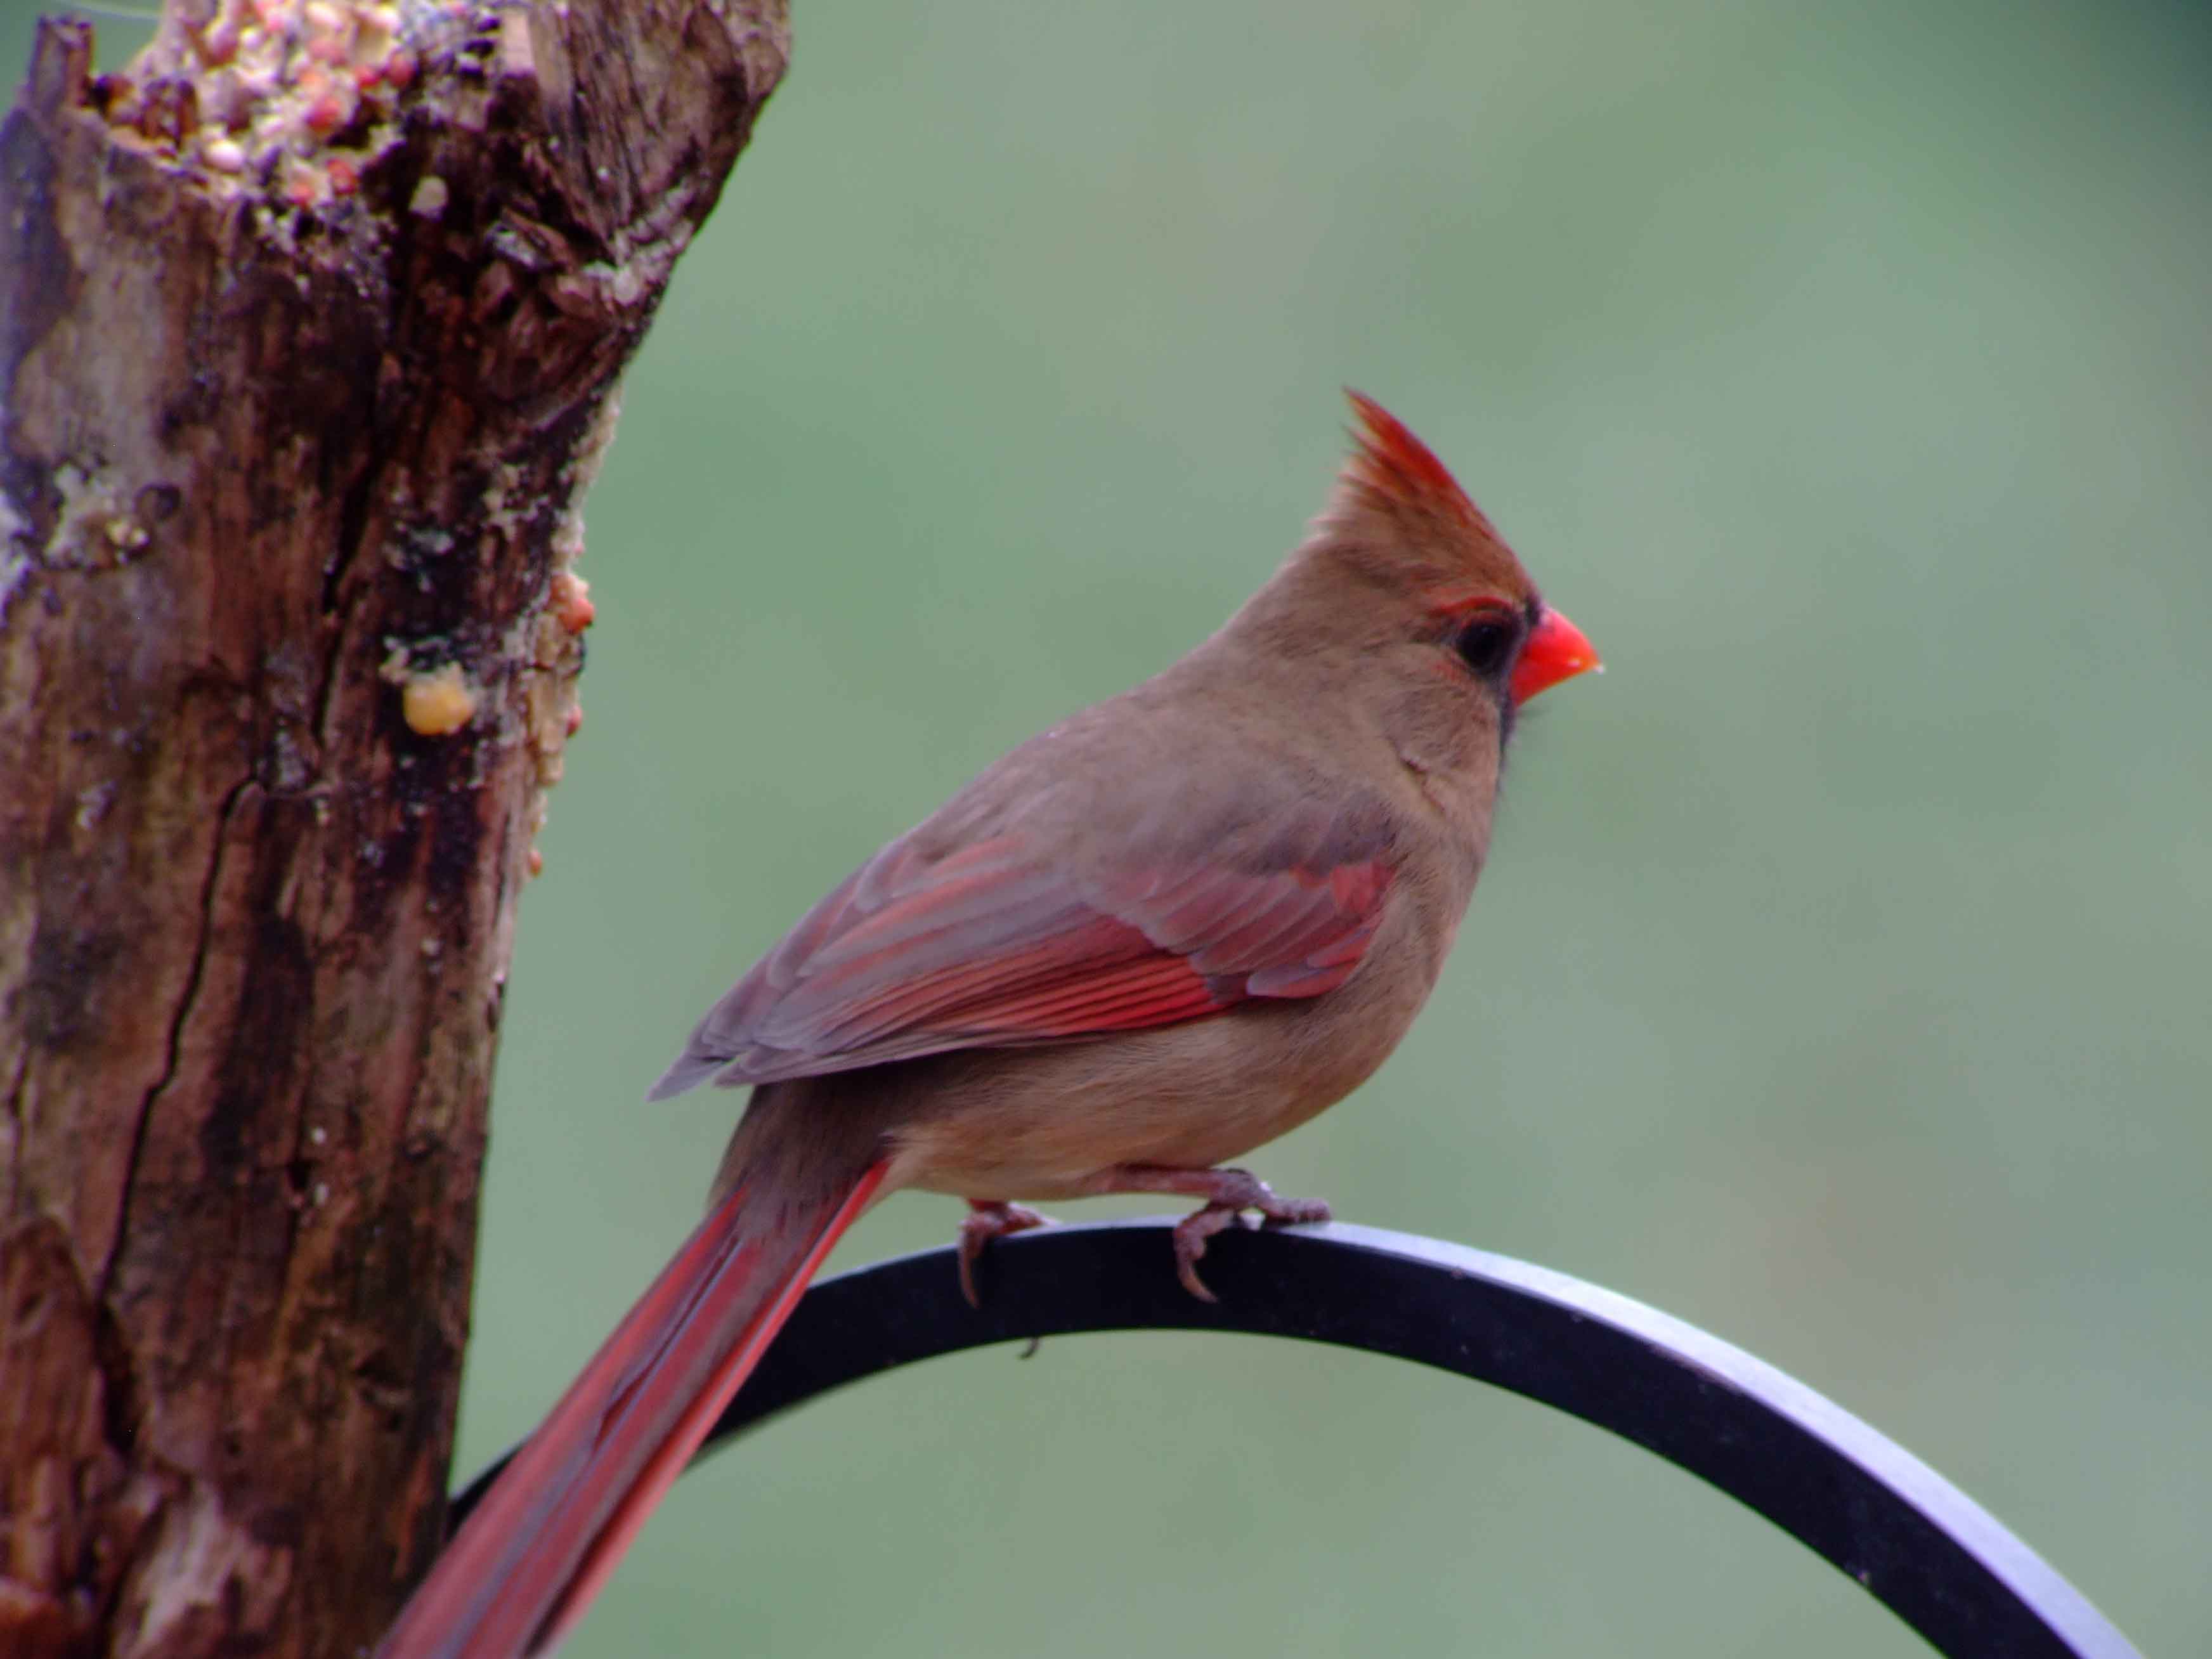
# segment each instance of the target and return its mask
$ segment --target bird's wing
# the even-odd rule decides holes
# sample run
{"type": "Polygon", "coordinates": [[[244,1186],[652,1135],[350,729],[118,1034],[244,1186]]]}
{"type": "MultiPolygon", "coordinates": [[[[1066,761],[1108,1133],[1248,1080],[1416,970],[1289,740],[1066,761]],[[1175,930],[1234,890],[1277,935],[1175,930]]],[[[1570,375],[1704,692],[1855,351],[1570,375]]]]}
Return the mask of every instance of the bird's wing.
{"type": "Polygon", "coordinates": [[[1202,850],[1169,852],[1087,872],[1048,854],[1018,828],[931,848],[920,830],[891,842],[823,901],[708,1014],[651,1097],[673,1095],[712,1074],[726,1085],[830,1073],[954,1049],[1027,1045],[1201,1018],[1250,998],[1310,998],[1336,988],[1352,974],[1376,931],[1394,872],[1380,836],[1292,821],[1237,835],[1244,856],[1215,860],[1202,850]]]}

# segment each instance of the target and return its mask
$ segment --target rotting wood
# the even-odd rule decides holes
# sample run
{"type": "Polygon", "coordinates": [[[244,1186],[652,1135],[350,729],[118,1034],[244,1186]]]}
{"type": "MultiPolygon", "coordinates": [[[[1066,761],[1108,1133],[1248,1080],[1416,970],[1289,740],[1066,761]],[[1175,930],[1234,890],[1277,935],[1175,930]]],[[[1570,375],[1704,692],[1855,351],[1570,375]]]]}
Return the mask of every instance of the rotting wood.
{"type": "Polygon", "coordinates": [[[569,732],[589,602],[575,572],[581,496],[612,425],[620,372],[787,61],[781,0],[601,0],[592,5],[181,0],[138,63],[96,78],[84,25],[42,23],[27,86],[0,137],[0,1653],[346,1655],[373,1641],[439,1541],[466,1315],[487,1095],[518,894],[569,732]]]}

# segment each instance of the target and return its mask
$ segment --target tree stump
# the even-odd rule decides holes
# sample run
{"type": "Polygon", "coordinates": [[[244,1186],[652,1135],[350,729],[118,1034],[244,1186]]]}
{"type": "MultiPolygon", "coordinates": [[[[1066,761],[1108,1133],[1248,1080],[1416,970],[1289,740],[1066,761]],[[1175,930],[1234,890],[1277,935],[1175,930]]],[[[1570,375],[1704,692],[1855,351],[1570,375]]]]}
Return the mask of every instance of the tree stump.
{"type": "Polygon", "coordinates": [[[176,0],[149,50],[122,75],[93,76],[88,27],[43,22],[25,93],[0,131],[0,1650],[10,1655],[349,1655],[372,1644],[442,1539],[490,1076],[517,899],[569,733],[589,600],[576,574],[581,497],[613,424],[620,373],[787,58],[782,0],[596,0],[591,4],[176,0]]]}

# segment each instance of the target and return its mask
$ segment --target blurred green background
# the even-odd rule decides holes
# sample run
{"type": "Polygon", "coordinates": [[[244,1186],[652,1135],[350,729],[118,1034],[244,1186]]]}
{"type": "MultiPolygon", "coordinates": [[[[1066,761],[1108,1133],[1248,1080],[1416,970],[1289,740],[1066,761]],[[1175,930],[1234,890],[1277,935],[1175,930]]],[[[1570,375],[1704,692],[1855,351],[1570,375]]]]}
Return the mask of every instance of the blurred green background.
{"type": "MultiPolygon", "coordinates": [[[[1170,660],[1258,583],[1319,504],[1341,447],[1343,383],[1372,391],[1431,441],[1607,657],[1611,672],[1548,696],[1524,726],[1490,871],[1447,980],[1401,1054],[1357,1097],[1254,1161],[1284,1191],[1326,1194],[1345,1218],[1460,1239],[1585,1275],[1699,1323],[1796,1373],[1923,1456],[2012,1525],[2154,1655],[2212,1652],[2212,1322],[2206,1298],[2212,1156],[2212,25],[2196,5],[1875,1],[1849,6],[1190,0],[1098,6],[802,3],[795,63],[631,377],[619,441],[591,505],[589,708],[523,914],[498,1091],[459,1472],[522,1435],[689,1225],[738,1099],[639,1100],[698,1012],[827,886],[1007,744],[1170,660]]],[[[573,1655],[811,1655],[1911,1654],[1917,1639],[1807,1551],[1650,1456],[1515,1399],[1377,1359],[1254,1341],[1133,1334],[940,1361],[813,1406],[684,1481],[568,1650],[573,1655]]],[[[957,1206],[908,1195],[870,1218],[840,1255],[851,1262],[946,1240],[957,1206]]]]}

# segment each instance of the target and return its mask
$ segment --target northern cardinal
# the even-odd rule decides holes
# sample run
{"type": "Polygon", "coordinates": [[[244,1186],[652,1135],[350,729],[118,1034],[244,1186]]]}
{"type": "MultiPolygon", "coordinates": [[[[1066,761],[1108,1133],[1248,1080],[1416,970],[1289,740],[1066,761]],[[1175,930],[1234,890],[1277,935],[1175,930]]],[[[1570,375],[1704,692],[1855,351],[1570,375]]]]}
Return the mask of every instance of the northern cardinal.
{"type": "Polygon", "coordinates": [[[1541,599],[1516,556],[1427,447],[1381,407],[1353,393],[1358,443],[1310,535],[1219,631],[1156,678],[1066,720],[1006,756],[827,896],[707,1014],[650,1096],[662,1099],[705,1080],[754,1089],[715,1180],[708,1216],[531,1437],[410,1601],[380,1649],[387,1659],[500,1659],[549,1647],[580,1613],[755,1364],[838,1237],[872,1203],[908,1186],[966,1198],[961,1285],[988,1239],[1041,1221],[1013,1201],[1143,1191],[1205,1200],[1175,1231],[1177,1271],[1196,1296],[1206,1238],[1250,1212],[1275,1224],[1327,1218],[1321,1201],[1283,1200],[1243,1170],[1216,1167],[1303,1123],[1366,1079],[1400,1041],[1434,985],[1483,864],[1504,748],[1520,702],[1599,662],[1585,637],[1541,599]]]}

